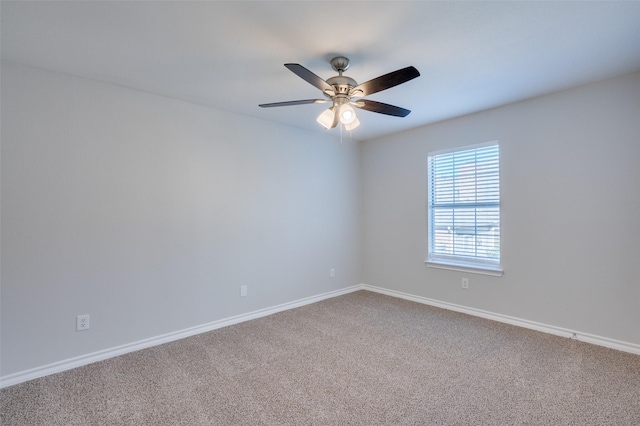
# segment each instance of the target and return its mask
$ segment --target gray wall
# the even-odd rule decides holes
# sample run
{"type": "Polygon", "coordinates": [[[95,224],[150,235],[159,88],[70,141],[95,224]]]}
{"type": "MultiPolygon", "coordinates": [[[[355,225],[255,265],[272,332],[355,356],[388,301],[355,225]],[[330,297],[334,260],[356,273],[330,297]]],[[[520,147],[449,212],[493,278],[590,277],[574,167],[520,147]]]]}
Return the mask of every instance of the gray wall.
{"type": "Polygon", "coordinates": [[[3,376],[361,283],[632,343],[640,344],[640,77],[639,73],[362,143],[341,143],[327,134],[309,132],[144,93],[4,62],[2,67],[1,248],[1,372],[3,376]],[[490,141],[501,141],[503,278],[426,268],[426,158],[429,151],[490,141]],[[75,315],[91,313],[91,331],[75,332],[75,315]],[[249,286],[249,298],[239,298],[239,285],[249,286]],[[470,278],[469,290],[459,288],[462,275],[470,278]],[[333,266],[338,277],[327,276],[333,266]]]}
{"type": "Polygon", "coordinates": [[[640,72],[625,77],[550,95],[367,142],[362,144],[363,220],[362,270],[364,283],[423,297],[640,345],[640,72]],[[426,163],[428,151],[487,142],[499,139],[501,152],[502,235],[501,240],[504,277],[491,277],[430,268],[423,263],[426,256],[426,163]],[[461,290],[462,276],[470,277],[470,289],[461,290]]]}
{"type": "Polygon", "coordinates": [[[356,143],[337,141],[331,134],[314,133],[113,86],[3,62],[2,70],[1,257],[1,376],[226,318],[354,285],[360,283],[359,151],[356,143]],[[91,314],[91,330],[75,332],[77,314],[91,314]],[[248,285],[249,297],[239,298],[239,285],[248,285]],[[329,278],[329,268],[336,268],[337,278],[329,278]]]}

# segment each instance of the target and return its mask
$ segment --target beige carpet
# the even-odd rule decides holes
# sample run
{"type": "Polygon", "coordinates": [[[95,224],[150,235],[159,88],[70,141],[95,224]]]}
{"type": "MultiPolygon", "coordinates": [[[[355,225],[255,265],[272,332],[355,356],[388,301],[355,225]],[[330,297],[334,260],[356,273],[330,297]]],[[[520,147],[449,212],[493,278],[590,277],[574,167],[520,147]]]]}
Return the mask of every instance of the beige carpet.
{"type": "Polygon", "coordinates": [[[0,390],[1,425],[257,425],[261,424],[370,425],[640,425],[640,356],[612,350],[373,293],[362,291],[173,342],[0,390]]]}

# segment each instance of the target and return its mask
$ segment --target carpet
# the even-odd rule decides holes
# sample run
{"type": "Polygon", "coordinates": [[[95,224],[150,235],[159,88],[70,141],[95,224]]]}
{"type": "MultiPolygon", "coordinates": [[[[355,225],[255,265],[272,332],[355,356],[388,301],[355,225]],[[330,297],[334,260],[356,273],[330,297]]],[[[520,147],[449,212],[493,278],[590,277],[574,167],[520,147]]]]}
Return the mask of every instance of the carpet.
{"type": "Polygon", "coordinates": [[[563,425],[640,425],[640,356],[370,292],[360,291],[102,361],[0,390],[0,419],[2,425],[563,425]]]}

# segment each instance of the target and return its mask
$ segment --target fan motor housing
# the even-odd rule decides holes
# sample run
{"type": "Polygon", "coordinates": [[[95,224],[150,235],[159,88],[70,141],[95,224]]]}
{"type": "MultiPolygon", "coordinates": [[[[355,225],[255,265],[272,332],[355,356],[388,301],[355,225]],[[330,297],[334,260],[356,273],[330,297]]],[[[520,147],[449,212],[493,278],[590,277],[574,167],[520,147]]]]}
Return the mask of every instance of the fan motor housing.
{"type": "Polygon", "coordinates": [[[336,93],[348,93],[349,89],[358,86],[357,82],[353,79],[347,76],[340,75],[340,76],[331,77],[325,81],[336,89],[336,93]]]}

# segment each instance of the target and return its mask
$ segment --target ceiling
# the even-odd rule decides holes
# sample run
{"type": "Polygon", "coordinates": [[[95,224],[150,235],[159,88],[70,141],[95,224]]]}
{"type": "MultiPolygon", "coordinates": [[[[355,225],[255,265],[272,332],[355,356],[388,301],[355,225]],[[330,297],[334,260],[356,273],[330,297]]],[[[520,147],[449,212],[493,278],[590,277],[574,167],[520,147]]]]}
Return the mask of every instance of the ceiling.
{"type": "Polygon", "coordinates": [[[355,140],[366,140],[396,132],[640,70],[640,1],[622,2],[424,2],[271,1],[193,2],[180,1],[92,2],[1,2],[1,53],[3,59],[192,102],[248,116],[338,135],[339,129],[325,130],[314,120],[328,105],[316,104],[263,109],[257,104],[320,97],[320,91],[285,68],[283,63],[299,63],[324,79],[336,75],[328,61],[334,56],[343,55],[351,58],[351,68],[345,73],[360,83],[411,64],[421,72],[421,77],[366,98],[413,110],[405,119],[358,110],[362,125],[351,134],[355,140]]]}

